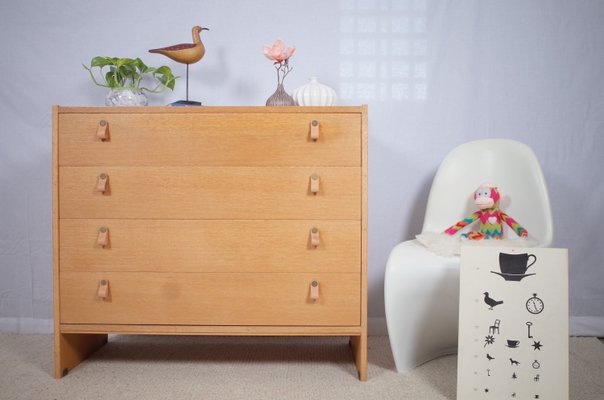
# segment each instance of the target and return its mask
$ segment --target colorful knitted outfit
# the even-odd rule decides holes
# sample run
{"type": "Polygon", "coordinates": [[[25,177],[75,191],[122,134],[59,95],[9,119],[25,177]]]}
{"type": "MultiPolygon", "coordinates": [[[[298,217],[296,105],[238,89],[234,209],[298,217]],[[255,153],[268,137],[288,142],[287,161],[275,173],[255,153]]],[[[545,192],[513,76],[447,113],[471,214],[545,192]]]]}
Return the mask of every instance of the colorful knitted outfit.
{"type": "Polygon", "coordinates": [[[503,239],[503,222],[510,226],[515,233],[520,237],[527,237],[529,232],[511,217],[499,209],[500,194],[496,187],[483,185],[475,192],[474,196],[475,202],[481,209],[468,217],[458,222],[444,231],[445,234],[453,235],[476,220],[480,220],[480,231],[472,231],[461,235],[471,240],[492,239],[503,239]]]}

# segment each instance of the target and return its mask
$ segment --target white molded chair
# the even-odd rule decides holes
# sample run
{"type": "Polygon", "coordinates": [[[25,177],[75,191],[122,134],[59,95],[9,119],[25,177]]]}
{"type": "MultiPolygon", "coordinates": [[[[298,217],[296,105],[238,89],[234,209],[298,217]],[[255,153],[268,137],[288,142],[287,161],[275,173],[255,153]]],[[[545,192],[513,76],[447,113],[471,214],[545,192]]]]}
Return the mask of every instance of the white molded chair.
{"type": "MultiPolygon", "coordinates": [[[[472,195],[481,183],[488,182],[497,185],[504,195],[508,195],[511,202],[507,207],[504,202],[502,209],[527,229],[529,236],[538,241],[540,247],[552,246],[553,238],[553,224],[549,195],[540,165],[533,151],[526,144],[506,139],[488,139],[470,142],[453,149],[442,162],[433,181],[428,200],[422,232],[442,232],[447,228],[475,211],[472,195]]],[[[385,274],[385,311],[391,347],[398,372],[404,372],[434,358],[457,351],[459,285],[459,257],[442,257],[431,252],[414,239],[399,244],[391,251],[385,274]]],[[[504,237],[511,238],[516,235],[506,227],[504,237]]],[[[478,230],[478,221],[464,230],[478,230]]]]}

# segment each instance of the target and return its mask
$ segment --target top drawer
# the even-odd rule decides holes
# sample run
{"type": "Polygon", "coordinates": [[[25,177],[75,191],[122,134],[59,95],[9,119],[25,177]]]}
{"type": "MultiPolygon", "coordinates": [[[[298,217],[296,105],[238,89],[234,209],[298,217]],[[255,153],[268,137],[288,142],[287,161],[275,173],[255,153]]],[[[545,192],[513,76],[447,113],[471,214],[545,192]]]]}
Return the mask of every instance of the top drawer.
{"type": "Polygon", "coordinates": [[[287,166],[361,166],[361,113],[219,113],[188,114],[176,113],[142,113],[122,114],[102,113],[59,114],[59,165],[64,166],[287,166]],[[108,140],[100,140],[96,135],[100,120],[106,121],[109,132],[108,140]],[[310,132],[313,121],[320,131],[317,141],[311,139],[310,132]]]}

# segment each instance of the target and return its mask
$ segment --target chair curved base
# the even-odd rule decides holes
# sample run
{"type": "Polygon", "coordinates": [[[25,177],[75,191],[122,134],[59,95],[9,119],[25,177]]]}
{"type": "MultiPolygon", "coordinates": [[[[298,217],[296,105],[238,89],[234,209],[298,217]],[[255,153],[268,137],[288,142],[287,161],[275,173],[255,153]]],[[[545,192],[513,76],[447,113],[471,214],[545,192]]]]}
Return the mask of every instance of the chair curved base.
{"type": "Polygon", "coordinates": [[[386,267],[384,288],[386,320],[391,347],[397,371],[404,372],[432,359],[457,352],[459,297],[459,257],[446,258],[433,254],[415,240],[399,243],[392,251],[386,267]]]}

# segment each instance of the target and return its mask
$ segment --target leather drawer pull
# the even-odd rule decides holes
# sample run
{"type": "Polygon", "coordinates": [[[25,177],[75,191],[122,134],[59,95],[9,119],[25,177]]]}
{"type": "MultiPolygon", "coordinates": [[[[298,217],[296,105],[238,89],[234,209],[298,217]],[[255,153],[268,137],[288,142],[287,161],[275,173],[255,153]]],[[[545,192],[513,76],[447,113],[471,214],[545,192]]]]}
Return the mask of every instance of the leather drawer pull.
{"type": "Polygon", "coordinates": [[[97,292],[98,297],[104,300],[108,297],[109,289],[109,284],[108,280],[103,280],[99,281],[99,284],[97,292]]]}
{"type": "Polygon", "coordinates": [[[318,175],[314,174],[310,177],[310,191],[315,195],[319,192],[320,188],[320,178],[318,175]]]}
{"type": "Polygon", "coordinates": [[[319,232],[318,228],[314,227],[313,227],[310,232],[311,245],[314,247],[318,247],[320,245],[320,241],[319,232]]]}
{"type": "Polygon", "coordinates": [[[109,184],[108,180],[109,178],[107,174],[103,173],[99,175],[96,187],[96,191],[101,192],[104,194],[108,193],[109,189],[109,184]]]}
{"type": "Polygon", "coordinates": [[[310,286],[310,298],[315,301],[319,299],[319,285],[317,281],[313,281],[310,286]]]}
{"type": "Polygon", "coordinates": [[[313,120],[310,124],[310,137],[313,141],[317,141],[319,139],[320,131],[320,126],[318,121],[317,120],[313,120]]]}
{"type": "Polygon", "coordinates": [[[109,139],[109,135],[108,122],[105,120],[100,120],[97,129],[96,135],[99,140],[104,141],[108,141],[109,139]]]}
{"type": "Polygon", "coordinates": [[[99,246],[104,247],[104,248],[108,246],[109,242],[109,229],[106,227],[100,227],[98,232],[97,243],[99,246]]]}

